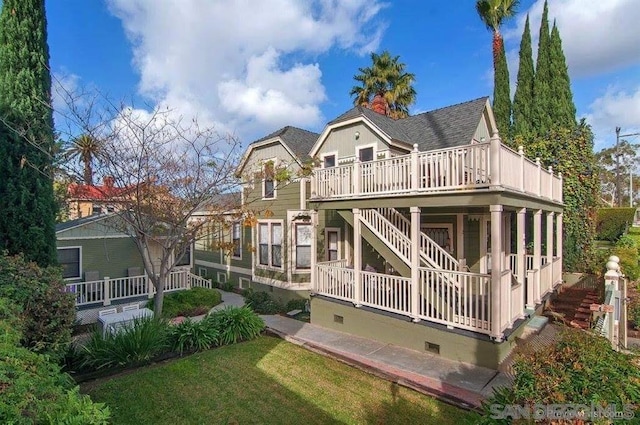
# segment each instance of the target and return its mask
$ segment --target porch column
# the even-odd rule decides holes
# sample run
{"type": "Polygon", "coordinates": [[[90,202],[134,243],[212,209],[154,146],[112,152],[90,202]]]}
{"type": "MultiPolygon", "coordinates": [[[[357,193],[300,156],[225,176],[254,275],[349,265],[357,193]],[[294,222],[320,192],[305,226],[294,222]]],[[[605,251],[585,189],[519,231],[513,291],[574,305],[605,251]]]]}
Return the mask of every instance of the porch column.
{"type": "MultiPolygon", "coordinates": [[[[526,232],[525,228],[526,216],[526,208],[522,208],[517,211],[517,231],[516,262],[517,260],[516,275],[518,280],[521,284],[525,284],[526,280],[526,232]]],[[[527,288],[526,297],[526,308],[534,308],[535,306],[533,298],[532,286],[530,282],[526,287],[527,288]]]]}
{"type": "Polygon", "coordinates": [[[317,264],[318,242],[318,234],[317,230],[318,224],[318,214],[317,210],[311,210],[310,214],[311,218],[312,235],[311,252],[311,288],[314,293],[317,289],[317,272],[316,268],[317,264]]]}
{"type": "Polygon", "coordinates": [[[456,245],[456,249],[457,257],[459,261],[465,259],[464,240],[464,215],[460,213],[456,214],[457,220],[457,224],[456,239],[457,237],[456,245]]]}
{"type": "Polygon", "coordinates": [[[420,273],[419,269],[420,263],[420,231],[421,209],[418,207],[410,207],[411,219],[411,311],[414,323],[420,320],[418,316],[420,304],[419,300],[420,292],[420,273]]]}
{"type": "Polygon", "coordinates": [[[558,259],[558,266],[562,272],[563,262],[563,213],[559,212],[556,217],[556,255],[558,259]]]}
{"type": "Polygon", "coordinates": [[[538,271],[535,275],[536,277],[533,283],[534,289],[534,302],[538,304],[541,300],[540,295],[540,283],[541,255],[541,239],[542,231],[541,226],[542,210],[536,210],[534,213],[534,227],[533,231],[534,235],[533,265],[533,269],[538,271]]]}
{"type": "Polygon", "coordinates": [[[502,241],[502,231],[503,227],[502,220],[502,213],[503,209],[502,205],[490,205],[491,221],[491,292],[490,296],[491,328],[491,335],[497,341],[501,341],[503,336],[502,331],[502,325],[504,321],[502,319],[502,310],[509,307],[502,304],[502,293],[508,288],[502,288],[501,281],[503,252],[502,241]]]}
{"type": "Polygon", "coordinates": [[[353,245],[354,257],[354,289],[353,293],[354,299],[354,304],[356,307],[360,307],[362,282],[361,283],[362,275],[361,273],[362,269],[362,251],[361,222],[360,208],[353,208],[353,215],[354,221],[353,230],[353,235],[354,241],[353,245]]]}
{"type": "Polygon", "coordinates": [[[553,237],[553,226],[554,212],[547,212],[546,235],[546,252],[547,262],[552,263],[553,257],[553,246],[554,242],[553,237]]]}

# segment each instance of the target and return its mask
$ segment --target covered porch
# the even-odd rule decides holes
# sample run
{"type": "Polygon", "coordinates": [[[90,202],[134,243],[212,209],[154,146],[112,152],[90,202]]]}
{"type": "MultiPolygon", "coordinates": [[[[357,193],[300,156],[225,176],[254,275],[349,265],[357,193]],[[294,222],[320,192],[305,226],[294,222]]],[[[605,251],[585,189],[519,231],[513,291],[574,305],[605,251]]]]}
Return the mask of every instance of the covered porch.
{"type": "Polygon", "coordinates": [[[312,256],[312,294],[351,303],[357,308],[363,306],[403,316],[416,322],[427,321],[444,325],[449,329],[460,329],[486,335],[497,341],[502,341],[506,332],[519,320],[532,313],[562,280],[562,213],[494,204],[481,214],[457,214],[458,225],[451,242],[455,249],[444,250],[422,233],[425,208],[411,207],[407,218],[390,215],[387,209],[351,209],[352,221],[351,231],[346,233],[352,248],[352,252],[335,261],[318,261],[317,245],[312,256]],[[363,232],[380,239],[390,252],[403,259],[409,267],[381,272],[367,267],[363,260],[363,232]],[[480,259],[471,268],[464,247],[464,232],[470,232],[464,224],[471,220],[480,221],[478,240],[482,242],[479,248],[480,259]]]}

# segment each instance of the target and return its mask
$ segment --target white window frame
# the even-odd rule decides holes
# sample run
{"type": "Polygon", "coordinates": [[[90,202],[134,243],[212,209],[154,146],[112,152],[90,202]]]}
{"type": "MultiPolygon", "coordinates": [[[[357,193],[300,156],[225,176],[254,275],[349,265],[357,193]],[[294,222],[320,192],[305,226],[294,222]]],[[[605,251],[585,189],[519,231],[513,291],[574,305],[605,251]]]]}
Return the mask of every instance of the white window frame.
{"type": "Polygon", "coordinates": [[[231,258],[235,260],[242,260],[242,256],[243,250],[242,251],[243,237],[243,226],[241,221],[233,221],[231,227],[231,235],[230,235],[232,244],[234,241],[234,229],[236,225],[239,227],[239,237],[238,242],[239,240],[238,247],[239,254],[237,257],[235,254],[235,246],[232,250],[231,254],[231,258]]]}
{"type": "Polygon", "coordinates": [[[68,277],[64,278],[65,281],[82,279],[83,271],[83,266],[82,261],[83,257],[82,252],[82,246],[66,246],[62,247],[58,247],[57,250],[61,250],[76,249],[78,250],[79,260],[78,272],[79,274],[78,276],[68,277]]]}
{"type": "Polygon", "coordinates": [[[239,285],[239,289],[250,289],[251,279],[243,277],[239,277],[238,283],[239,285]]]}
{"type": "Polygon", "coordinates": [[[262,196],[262,200],[270,201],[277,199],[277,183],[275,179],[276,178],[272,179],[273,185],[273,197],[265,197],[266,193],[265,189],[267,179],[266,179],[264,174],[265,172],[265,167],[268,162],[273,162],[274,172],[278,164],[278,159],[276,158],[266,159],[261,165],[261,169],[260,172],[263,173],[263,178],[261,184],[262,196]]]}
{"type": "Polygon", "coordinates": [[[281,249],[281,256],[284,257],[286,247],[285,242],[286,242],[284,220],[266,219],[268,220],[258,220],[256,227],[257,254],[255,257],[255,266],[262,269],[280,271],[284,270],[285,259],[283,258],[280,266],[272,266],[272,226],[275,224],[280,225],[282,230],[281,249]],[[266,265],[260,263],[260,247],[261,243],[260,238],[260,224],[266,224],[268,229],[267,234],[268,244],[267,242],[268,250],[268,264],[266,265]]]}
{"type": "Polygon", "coordinates": [[[330,151],[332,152],[327,152],[322,154],[320,158],[321,158],[321,168],[328,168],[325,165],[325,158],[327,157],[334,156],[335,163],[334,167],[329,167],[329,168],[333,168],[338,166],[338,151],[330,151]]]}
{"type": "Polygon", "coordinates": [[[207,278],[208,273],[208,269],[205,267],[199,267],[198,270],[198,274],[200,277],[207,278]]]}
{"type": "Polygon", "coordinates": [[[311,230],[312,234],[310,248],[313,253],[313,243],[315,243],[313,236],[313,224],[310,220],[306,221],[302,220],[295,220],[291,222],[291,239],[291,268],[296,274],[309,273],[311,272],[312,263],[309,268],[298,268],[297,263],[297,225],[306,225],[311,226],[311,230]]]}
{"type": "Polygon", "coordinates": [[[329,232],[337,233],[337,260],[342,259],[341,244],[341,229],[334,227],[328,227],[324,229],[325,252],[325,261],[331,261],[329,258],[329,232]]]}
{"type": "Polygon", "coordinates": [[[216,276],[217,278],[217,282],[220,283],[227,283],[228,277],[226,272],[222,272],[218,271],[216,276]],[[222,275],[222,280],[221,278],[222,275]]]}
{"type": "Polygon", "coordinates": [[[377,159],[377,145],[378,144],[374,143],[373,144],[361,145],[356,146],[355,149],[355,156],[356,160],[360,161],[360,151],[365,149],[372,148],[372,153],[373,151],[372,157],[372,161],[378,160],[377,159]]]}

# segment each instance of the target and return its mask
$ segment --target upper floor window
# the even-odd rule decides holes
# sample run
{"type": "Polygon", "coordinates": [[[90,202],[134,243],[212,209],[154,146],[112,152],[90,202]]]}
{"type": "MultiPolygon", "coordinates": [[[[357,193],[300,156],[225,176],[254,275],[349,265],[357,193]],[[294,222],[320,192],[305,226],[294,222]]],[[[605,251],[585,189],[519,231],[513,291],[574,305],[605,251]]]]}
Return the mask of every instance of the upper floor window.
{"type": "Polygon", "coordinates": [[[324,156],[324,168],[328,168],[335,167],[336,165],[336,156],[334,155],[326,155],[328,156],[324,156]]]}
{"type": "Polygon", "coordinates": [[[274,179],[275,173],[275,168],[274,161],[267,161],[264,167],[263,190],[263,199],[272,199],[276,197],[275,183],[274,179]]]}
{"type": "Polygon", "coordinates": [[[359,158],[360,162],[364,162],[373,161],[374,157],[374,151],[373,147],[367,147],[365,148],[359,149],[359,158]]]}
{"type": "Polygon", "coordinates": [[[63,279],[74,279],[81,278],[81,247],[66,247],[64,248],[57,248],[58,263],[63,267],[63,279]]]}
{"type": "MultiPolygon", "coordinates": [[[[175,266],[190,266],[191,264],[191,245],[188,245],[181,257],[176,261],[175,266]]],[[[179,252],[181,249],[181,247],[178,247],[179,252]]]]}

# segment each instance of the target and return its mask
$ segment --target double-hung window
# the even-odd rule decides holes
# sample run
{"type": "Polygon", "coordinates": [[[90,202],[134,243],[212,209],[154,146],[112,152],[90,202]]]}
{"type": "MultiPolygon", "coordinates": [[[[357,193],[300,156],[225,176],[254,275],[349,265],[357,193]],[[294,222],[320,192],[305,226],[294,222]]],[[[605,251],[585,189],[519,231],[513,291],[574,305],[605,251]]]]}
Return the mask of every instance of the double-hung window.
{"type": "Polygon", "coordinates": [[[327,260],[330,261],[339,260],[339,248],[338,244],[339,238],[339,230],[332,230],[326,229],[326,252],[327,260]]]}
{"type": "Polygon", "coordinates": [[[295,224],[295,234],[296,240],[295,244],[296,250],[296,269],[311,269],[311,255],[312,233],[312,228],[311,224],[306,223],[304,224],[295,224]]]}
{"type": "Polygon", "coordinates": [[[274,161],[269,161],[264,165],[263,192],[263,199],[272,199],[276,198],[276,193],[274,177],[275,177],[275,166],[274,161]]]}
{"type": "Polygon", "coordinates": [[[66,247],[64,248],[57,248],[58,263],[63,267],[63,279],[76,279],[81,278],[81,247],[66,247]]]}
{"type": "Polygon", "coordinates": [[[239,259],[242,257],[241,246],[241,222],[235,222],[232,226],[232,242],[233,246],[232,257],[239,259]]]}
{"type": "Polygon", "coordinates": [[[282,268],[282,251],[283,229],[282,223],[270,222],[268,223],[259,223],[258,228],[259,250],[258,261],[260,265],[278,268],[282,268]]]}

